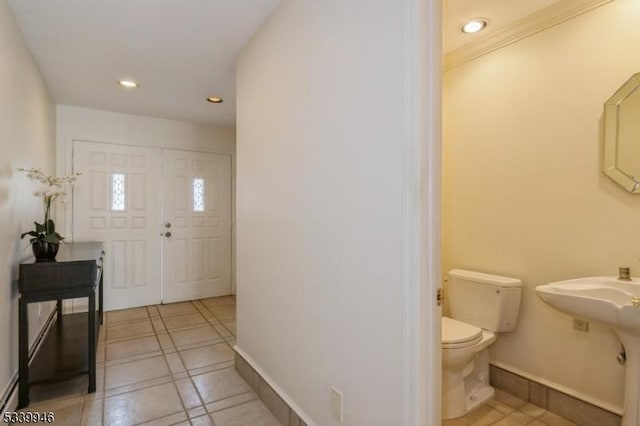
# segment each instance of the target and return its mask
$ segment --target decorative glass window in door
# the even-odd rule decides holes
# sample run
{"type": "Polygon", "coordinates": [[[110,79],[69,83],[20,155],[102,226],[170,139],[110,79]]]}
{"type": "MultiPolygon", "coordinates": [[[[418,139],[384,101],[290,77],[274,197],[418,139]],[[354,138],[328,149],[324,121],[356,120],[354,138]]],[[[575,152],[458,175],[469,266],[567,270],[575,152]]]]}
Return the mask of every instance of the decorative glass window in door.
{"type": "Polygon", "coordinates": [[[202,178],[193,178],[193,212],[205,212],[205,180],[202,178]]]}
{"type": "Polygon", "coordinates": [[[125,174],[119,173],[112,173],[112,196],[111,211],[125,211],[126,201],[126,189],[125,174]]]}

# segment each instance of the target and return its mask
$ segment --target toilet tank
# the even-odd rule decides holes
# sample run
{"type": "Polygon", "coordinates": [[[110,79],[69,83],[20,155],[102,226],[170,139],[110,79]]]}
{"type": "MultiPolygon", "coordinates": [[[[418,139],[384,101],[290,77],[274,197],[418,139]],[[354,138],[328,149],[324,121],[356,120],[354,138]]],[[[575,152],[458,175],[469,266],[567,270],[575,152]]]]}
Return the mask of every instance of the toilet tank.
{"type": "Polygon", "coordinates": [[[449,271],[448,278],[448,297],[451,317],[464,322],[475,325],[483,329],[496,332],[509,332],[515,329],[519,312],[521,297],[522,282],[518,279],[458,269],[449,271]]]}

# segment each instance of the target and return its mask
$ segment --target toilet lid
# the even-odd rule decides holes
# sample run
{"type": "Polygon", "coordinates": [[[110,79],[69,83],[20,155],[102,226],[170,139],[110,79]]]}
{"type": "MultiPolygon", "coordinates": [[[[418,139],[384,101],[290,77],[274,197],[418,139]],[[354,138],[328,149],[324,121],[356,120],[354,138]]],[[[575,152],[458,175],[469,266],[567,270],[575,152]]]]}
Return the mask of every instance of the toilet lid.
{"type": "Polygon", "coordinates": [[[446,317],[442,317],[442,342],[443,346],[467,346],[463,344],[473,344],[482,339],[482,331],[479,327],[446,317]]]}

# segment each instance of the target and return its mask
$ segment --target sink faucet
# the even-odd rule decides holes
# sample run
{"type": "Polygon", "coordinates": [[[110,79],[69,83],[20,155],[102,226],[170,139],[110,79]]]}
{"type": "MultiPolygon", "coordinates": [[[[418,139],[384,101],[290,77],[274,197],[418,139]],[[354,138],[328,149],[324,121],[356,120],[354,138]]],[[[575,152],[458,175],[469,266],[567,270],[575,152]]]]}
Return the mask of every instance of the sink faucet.
{"type": "Polygon", "coordinates": [[[630,268],[626,267],[619,267],[619,273],[618,280],[627,281],[631,281],[630,272],[630,268]]]}

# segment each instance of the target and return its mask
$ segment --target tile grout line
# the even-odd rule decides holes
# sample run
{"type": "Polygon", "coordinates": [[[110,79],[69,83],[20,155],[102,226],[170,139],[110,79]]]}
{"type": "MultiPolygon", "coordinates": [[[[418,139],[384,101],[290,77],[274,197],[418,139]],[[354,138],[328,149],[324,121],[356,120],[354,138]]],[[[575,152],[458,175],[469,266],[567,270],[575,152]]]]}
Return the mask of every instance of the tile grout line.
{"type": "MultiPolygon", "coordinates": [[[[160,312],[160,319],[164,327],[167,332],[167,335],[171,343],[176,350],[176,352],[171,352],[176,354],[185,371],[188,373],[188,370],[182,358],[173,338],[169,332],[164,321],[164,317],[162,317],[160,312]]],[[[185,405],[179,390],[177,386],[177,381],[170,366],[168,364],[167,360],[166,353],[164,357],[170,372],[172,375],[174,386],[178,394],[180,401],[182,405],[185,410],[185,413],[190,425],[192,425],[191,419],[185,405]]],[[[198,398],[206,414],[208,415],[204,401],[198,389],[193,380],[189,374],[187,375],[189,382],[195,391],[198,398]]],[[[161,345],[161,349],[164,353],[164,347],[163,349],[161,345]]],[[[192,306],[194,306],[193,302],[191,302],[192,306]]],[[[199,407],[193,407],[194,409],[199,407]]]]}
{"type": "MultiPolygon", "coordinates": [[[[99,417],[101,426],[106,424],[107,402],[113,398],[163,385],[167,385],[171,382],[179,400],[181,410],[155,418],[147,419],[135,424],[143,425],[176,415],[176,420],[170,424],[194,424],[194,419],[205,417],[213,423],[212,413],[233,409],[256,400],[256,394],[251,390],[237,393],[206,403],[200,390],[195,382],[194,377],[234,368],[234,359],[217,362],[200,367],[188,369],[182,352],[209,346],[223,345],[232,351],[232,343],[237,337],[223,321],[230,322],[235,321],[235,299],[210,309],[201,299],[187,302],[197,312],[163,316],[157,304],[141,307],[144,311],[144,318],[132,314],[130,319],[112,322],[109,313],[105,313],[105,323],[101,330],[103,338],[98,337],[98,344],[101,348],[96,357],[103,360],[99,365],[102,372],[95,379],[101,383],[94,394],[88,394],[88,386],[82,386],[81,394],[76,397],[64,395],[59,401],[79,399],[75,406],[79,411],[79,421],[83,424],[91,424],[92,418],[99,417]],[[155,358],[163,355],[164,361],[161,365],[167,367],[168,375],[147,379],[107,389],[107,376],[110,368],[155,358]],[[107,350],[111,345],[152,337],[159,350],[137,353],[122,358],[108,359],[107,350]],[[212,340],[186,344],[178,347],[172,332],[195,329],[207,326],[219,337],[212,340]],[[114,327],[126,328],[130,323],[150,322],[152,333],[121,337],[110,341],[114,327]],[[195,314],[204,319],[205,323],[171,330],[167,328],[166,319],[195,314]],[[218,307],[226,310],[230,308],[234,310],[233,318],[223,318],[215,314],[218,307]],[[184,381],[184,385],[192,387],[186,391],[184,400],[177,381],[184,381]],[[175,354],[177,373],[172,370],[168,357],[175,354]],[[186,401],[196,395],[195,406],[187,410],[186,401]],[[167,348],[164,347],[159,338],[161,334],[166,335],[167,348]],[[224,401],[235,399],[237,401],[230,401],[228,406],[224,406],[224,401]],[[179,415],[184,415],[185,420],[177,420],[179,415]],[[154,323],[158,323],[164,329],[158,329],[154,323]],[[216,404],[220,404],[223,408],[214,409],[216,404]],[[216,324],[221,326],[220,332],[215,328],[216,324]],[[207,404],[215,411],[209,411],[207,404]],[[96,402],[100,404],[99,408],[95,406],[96,402]],[[193,419],[189,413],[193,411],[193,419]]],[[[56,403],[57,398],[41,400],[41,404],[56,403]]],[[[144,349],[149,345],[145,344],[140,347],[144,349]]],[[[209,362],[209,357],[203,360],[209,362]]]]}
{"type": "MultiPolygon", "coordinates": [[[[213,404],[224,401],[228,399],[234,398],[242,395],[249,394],[255,395],[255,392],[252,390],[249,391],[240,393],[232,395],[228,397],[219,399],[211,402],[207,405],[213,404]]],[[[241,402],[213,411],[212,413],[215,413],[240,406],[259,399],[256,394],[256,398],[247,401],[241,402]]]]}
{"type": "MultiPolygon", "coordinates": [[[[160,349],[161,354],[157,356],[162,356],[163,359],[169,373],[169,376],[164,376],[154,379],[133,383],[130,385],[140,384],[145,382],[165,378],[163,377],[168,377],[170,380],[162,384],[172,383],[177,395],[184,414],[187,420],[191,424],[189,416],[181,394],[177,386],[177,380],[167,360],[166,355],[170,354],[177,353],[177,348],[168,330],[164,321],[164,318],[156,305],[150,305],[157,309],[159,314],[157,318],[161,321],[166,333],[174,348],[176,348],[176,352],[166,353],[162,345],[159,340],[158,331],[153,323],[153,318],[147,306],[145,308],[149,322],[150,321],[154,334],[153,334],[160,349]]],[[[113,395],[106,397],[106,387],[105,392],[104,400],[125,394],[131,392],[136,392],[141,390],[148,389],[155,386],[159,386],[159,384],[148,385],[148,386],[139,388],[134,390],[113,395]]],[[[142,424],[180,413],[180,411],[160,417],[148,420],[137,424],[142,424]]],[[[104,422],[104,403],[103,401],[103,424],[104,422]]],[[[105,381],[106,379],[106,365],[105,367],[105,381]]],[[[200,395],[198,394],[199,399],[202,402],[200,395]]],[[[124,363],[114,365],[121,365],[127,362],[122,362],[124,363]]],[[[149,357],[144,359],[155,358],[153,357],[149,357]]],[[[182,359],[179,360],[182,362],[184,367],[182,359]]],[[[117,388],[111,388],[116,390],[117,388]]],[[[137,339],[134,338],[130,340],[137,339]]]]}
{"type": "MultiPolygon", "coordinates": [[[[107,373],[106,344],[107,346],[106,340],[107,336],[105,334],[105,356],[104,377],[102,403],[102,425],[106,421],[105,416],[106,400],[129,393],[151,388],[160,384],[155,384],[129,391],[111,395],[107,397],[107,392],[106,383],[107,373]]],[[[150,313],[148,307],[144,307],[147,317],[146,319],[141,319],[140,322],[146,320],[149,321],[154,332],[153,336],[155,337],[159,347],[162,351],[162,347],[157,336],[157,333],[153,324],[153,318],[150,313]]],[[[147,381],[162,379],[162,377],[154,379],[141,381],[122,386],[120,387],[130,386],[143,383],[147,381]]],[[[148,336],[138,336],[131,339],[124,339],[118,342],[137,339],[141,337],[150,337],[148,336]]],[[[171,372],[165,357],[163,356],[168,371],[171,372]]],[[[184,408],[180,394],[177,392],[182,407],[184,408]]],[[[116,364],[110,365],[109,367],[116,365],[124,365],[126,362],[116,364]]],[[[170,374],[169,377],[174,384],[175,388],[175,382],[170,374]]],[[[136,322],[135,320],[133,321],[123,321],[123,323],[130,322],[136,322]]],[[[144,359],[155,358],[153,357],[149,357],[144,359]]],[[[117,387],[108,390],[116,389],[119,387],[117,387]]],[[[156,420],[155,418],[148,421],[156,420]]],[[[107,321],[107,327],[109,324],[107,321]]],[[[135,362],[134,360],[129,362],[135,362]]],[[[174,413],[169,415],[176,414],[174,413]]]]}
{"type": "MultiPolygon", "coordinates": [[[[208,313],[224,328],[231,335],[230,331],[226,328],[214,313],[202,302],[198,299],[198,304],[192,302],[195,307],[202,316],[203,316],[209,325],[213,327],[213,324],[205,317],[204,317],[204,313],[208,313]],[[203,313],[199,305],[206,311],[203,313]]],[[[213,423],[213,420],[211,414],[206,406],[217,402],[232,398],[244,394],[242,393],[235,395],[229,396],[229,397],[207,403],[204,402],[204,398],[201,397],[200,391],[195,384],[193,380],[194,375],[189,372],[189,377],[195,388],[203,404],[205,411],[213,423]]],[[[224,336],[220,336],[224,340],[221,343],[229,344],[224,336]]],[[[232,408],[240,405],[243,403],[238,404],[234,405],[224,408],[232,408]]],[[[214,326],[214,329],[219,336],[220,334],[216,331],[214,326]]],[[[219,371],[224,369],[214,370],[215,371],[219,371]]],[[[235,308],[235,300],[233,305],[235,308]]],[[[216,411],[222,411],[221,409],[216,411]]],[[[201,373],[204,374],[209,374],[207,373],[201,373]]]]}
{"type": "MultiPolygon", "coordinates": [[[[209,403],[205,403],[204,399],[201,394],[200,391],[193,380],[193,377],[199,375],[204,374],[208,374],[209,372],[198,374],[192,374],[189,369],[186,368],[186,365],[179,350],[176,351],[184,367],[187,372],[187,376],[192,384],[200,400],[203,404],[204,409],[206,414],[212,421],[211,414],[206,406],[218,402],[223,401],[243,394],[253,392],[251,391],[237,394],[224,398],[213,401],[209,403]]],[[[235,337],[220,320],[205,304],[201,302],[201,303],[205,310],[213,316],[231,336],[235,337]]],[[[245,402],[232,405],[216,411],[221,411],[239,406],[247,403],[249,401],[245,401],[245,402]]],[[[196,304],[192,300],[191,302],[192,304],[201,316],[205,317],[202,312],[196,304]]],[[[173,345],[177,348],[177,346],[170,333],[167,333],[173,345]]],[[[226,340],[222,335],[223,342],[219,342],[230,346],[226,340]]],[[[223,363],[227,361],[223,361],[223,362],[211,364],[211,366],[223,363]]],[[[211,372],[223,370],[224,368],[218,370],[214,370],[211,372]]],[[[204,318],[210,325],[210,321],[204,318]]],[[[164,318],[162,318],[163,322],[164,323],[164,318]]],[[[165,328],[166,328],[166,324],[164,324],[165,328]]],[[[232,366],[228,368],[234,368],[232,366]]],[[[189,419],[191,425],[191,419],[189,419]]],[[[235,303],[233,305],[235,308],[235,303]]]]}

